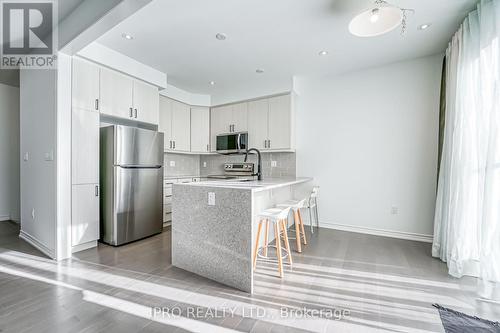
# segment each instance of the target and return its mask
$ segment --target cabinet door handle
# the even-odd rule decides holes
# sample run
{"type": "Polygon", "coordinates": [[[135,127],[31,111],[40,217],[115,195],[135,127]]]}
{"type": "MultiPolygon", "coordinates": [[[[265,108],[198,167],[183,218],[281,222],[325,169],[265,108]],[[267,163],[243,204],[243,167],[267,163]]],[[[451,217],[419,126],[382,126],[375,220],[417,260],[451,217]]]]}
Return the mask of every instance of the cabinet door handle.
{"type": "Polygon", "coordinates": [[[271,148],[271,141],[269,138],[268,143],[268,148],[271,148]]]}
{"type": "Polygon", "coordinates": [[[95,110],[99,110],[99,99],[95,99],[95,110]]]}
{"type": "Polygon", "coordinates": [[[134,109],[135,113],[135,118],[137,118],[138,114],[138,113],[137,109],[134,109]]]}
{"type": "Polygon", "coordinates": [[[173,141],[173,149],[177,148],[176,147],[176,144],[175,143],[177,142],[173,141]]]}
{"type": "Polygon", "coordinates": [[[95,187],[95,196],[98,197],[99,195],[99,187],[97,184],[95,187]]]}
{"type": "Polygon", "coordinates": [[[129,110],[129,117],[132,118],[133,116],[133,110],[132,106],[129,110]]]}
{"type": "Polygon", "coordinates": [[[169,147],[171,150],[172,146],[172,142],[170,139],[169,143],[169,147]]]}
{"type": "Polygon", "coordinates": [[[209,144],[206,145],[207,153],[209,150],[209,144]]]}

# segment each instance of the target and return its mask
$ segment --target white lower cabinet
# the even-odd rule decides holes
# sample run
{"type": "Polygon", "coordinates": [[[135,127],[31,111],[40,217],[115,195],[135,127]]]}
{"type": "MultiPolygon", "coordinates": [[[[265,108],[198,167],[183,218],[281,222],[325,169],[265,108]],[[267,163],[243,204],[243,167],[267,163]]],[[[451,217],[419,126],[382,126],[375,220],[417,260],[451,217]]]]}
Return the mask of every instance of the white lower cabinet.
{"type": "Polygon", "coordinates": [[[80,185],[72,185],[72,233],[71,238],[73,247],[97,240],[99,239],[99,184],[84,184],[80,185]]]}

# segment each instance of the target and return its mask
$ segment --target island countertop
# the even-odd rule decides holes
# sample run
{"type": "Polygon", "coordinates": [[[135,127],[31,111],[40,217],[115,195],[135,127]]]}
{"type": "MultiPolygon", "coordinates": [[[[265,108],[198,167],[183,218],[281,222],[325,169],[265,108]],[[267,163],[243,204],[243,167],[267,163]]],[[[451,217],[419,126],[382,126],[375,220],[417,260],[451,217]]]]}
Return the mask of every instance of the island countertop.
{"type": "Polygon", "coordinates": [[[258,192],[276,189],[278,188],[295,185],[312,181],[312,178],[308,177],[294,177],[292,178],[265,178],[262,180],[244,180],[246,181],[229,179],[230,180],[211,180],[199,182],[178,184],[184,186],[218,187],[232,189],[237,189],[250,190],[253,192],[258,192]]]}

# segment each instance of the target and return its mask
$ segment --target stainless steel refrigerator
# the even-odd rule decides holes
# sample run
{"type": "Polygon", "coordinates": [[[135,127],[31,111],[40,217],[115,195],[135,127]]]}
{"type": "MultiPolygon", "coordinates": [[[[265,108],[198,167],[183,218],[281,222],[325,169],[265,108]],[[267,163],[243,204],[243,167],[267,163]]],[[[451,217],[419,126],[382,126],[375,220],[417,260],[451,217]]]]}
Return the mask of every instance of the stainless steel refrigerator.
{"type": "Polygon", "coordinates": [[[114,125],[100,128],[100,174],[101,196],[101,240],[111,245],[117,246],[162,232],[163,220],[163,156],[164,152],[163,141],[163,133],[154,131],[119,125],[114,125]]]}

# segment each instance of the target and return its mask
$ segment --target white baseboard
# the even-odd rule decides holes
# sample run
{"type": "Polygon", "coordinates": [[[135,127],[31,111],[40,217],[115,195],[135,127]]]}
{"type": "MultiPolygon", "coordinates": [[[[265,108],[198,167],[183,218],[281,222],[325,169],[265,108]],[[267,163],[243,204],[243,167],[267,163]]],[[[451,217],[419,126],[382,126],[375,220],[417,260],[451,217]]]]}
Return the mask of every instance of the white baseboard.
{"type": "Polygon", "coordinates": [[[0,221],[10,221],[10,215],[0,215],[0,221]]]}
{"type": "Polygon", "coordinates": [[[82,251],[92,248],[97,247],[98,243],[97,241],[91,241],[86,243],[77,245],[76,246],[72,246],[72,253],[76,253],[82,251]]]}
{"type": "Polygon", "coordinates": [[[366,234],[380,236],[402,239],[409,240],[431,243],[433,242],[433,235],[430,235],[414,233],[405,232],[388,230],[371,228],[357,226],[338,224],[332,223],[320,222],[320,227],[344,231],[366,234]]]}
{"type": "Polygon", "coordinates": [[[34,237],[21,230],[19,236],[19,237],[27,242],[39,250],[50,258],[53,259],[55,258],[55,251],[50,249],[47,247],[34,237]]]}

